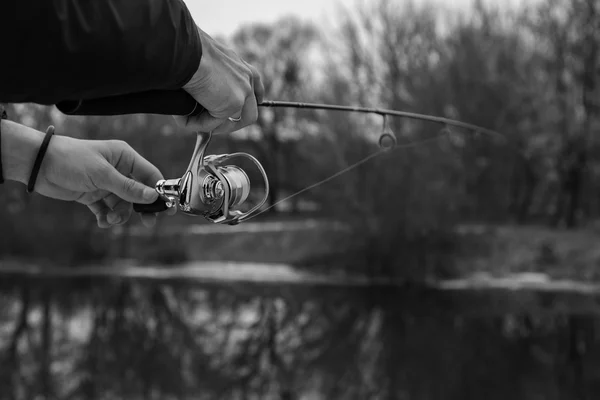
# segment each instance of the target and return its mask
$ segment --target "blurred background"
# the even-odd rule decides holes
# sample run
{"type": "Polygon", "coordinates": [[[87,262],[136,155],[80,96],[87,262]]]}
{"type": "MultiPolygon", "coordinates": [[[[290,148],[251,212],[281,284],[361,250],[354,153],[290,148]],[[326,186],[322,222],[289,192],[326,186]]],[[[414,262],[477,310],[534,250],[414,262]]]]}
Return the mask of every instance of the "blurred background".
{"type": "MultiPolygon", "coordinates": [[[[23,185],[7,183],[0,192],[0,399],[482,399],[591,399],[600,389],[600,345],[596,280],[599,274],[600,150],[596,133],[599,123],[600,2],[596,0],[545,0],[494,4],[480,1],[450,4],[385,0],[344,3],[303,1],[305,13],[266,2],[252,13],[240,12],[253,3],[222,1],[204,9],[204,2],[187,0],[198,24],[262,71],[267,99],[381,107],[453,118],[502,132],[505,140],[461,130],[443,131],[438,124],[395,118],[388,121],[403,148],[385,154],[332,181],[282,203],[253,220],[237,226],[212,225],[201,218],[162,215],[154,229],[143,228],[136,216],[125,226],[102,231],[86,207],[26,194],[23,185]],[[226,3],[233,8],[214,17],[210,10],[226,3]]],[[[257,124],[226,136],[213,137],[207,155],[244,151],[259,159],[269,176],[271,191],[267,206],[377,151],[377,138],[382,130],[381,118],[341,112],[262,108],[257,124]]],[[[160,168],[166,178],[180,178],[187,167],[196,138],[164,116],[65,117],[54,108],[28,105],[10,105],[9,118],[41,130],[54,123],[58,133],[89,139],[123,139],[160,168]]]]}

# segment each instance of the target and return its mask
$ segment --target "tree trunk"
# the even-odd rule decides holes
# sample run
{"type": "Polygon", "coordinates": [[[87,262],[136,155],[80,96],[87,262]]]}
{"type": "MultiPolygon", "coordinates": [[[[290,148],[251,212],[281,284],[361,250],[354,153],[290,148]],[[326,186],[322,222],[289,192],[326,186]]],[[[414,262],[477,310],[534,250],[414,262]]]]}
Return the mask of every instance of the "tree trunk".
{"type": "Polygon", "coordinates": [[[43,293],[42,298],[43,315],[42,324],[42,337],[39,376],[42,394],[42,398],[49,400],[53,398],[53,389],[51,372],[52,356],[52,342],[53,338],[52,331],[52,289],[46,288],[43,293]]]}
{"type": "MultiPolygon", "coordinates": [[[[592,130],[592,120],[595,116],[596,109],[594,106],[594,100],[596,85],[598,46],[600,23],[598,20],[597,0],[587,0],[585,5],[587,18],[584,27],[585,35],[583,39],[583,57],[584,69],[582,79],[582,103],[584,111],[583,131],[582,134],[585,145],[581,147],[582,157],[586,162],[588,154],[588,149],[594,145],[594,136],[592,130]]],[[[594,186],[590,179],[588,171],[584,168],[581,175],[582,185],[593,189],[594,186]]],[[[591,212],[591,201],[586,201],[587,205],[584,209],[585,214],[589,216],[591,212]]],[[[590,198],[596,193],[591,192],[590,198]]]]}
{"type": "Polygon", "coordinates": [[[569,228],[577,227],[578,221],[577,215],[581,207],[581,196],[583,188],[583,184],[586,161],[586,151],[584,148],[577,150],[576,160],[569,173],[569,184],[568,188],[569,206],[566,217],[566,226],[569,228]]]}
{"type": "Polygon", "coordinates": [[[537,180],[533,168],[532,161],[523,157],[521,160],[516,162],[512,178],[511,191],[511,204],[509,207],[509,212],[518,224],[524,224],[527,222],[533,200],[533,195],[537,180]]]}
{"type": "Polygon", "coordinates": [[[563,144],[562,155],[558,162],[558,169],[557,173],[560,182],[557,195],[555,211],[551,221],[551,225],[556,227],[562,222],[565,209],[564,205],[569,192],[566,189],[568,185],[568,175],[567,177],[568,169],[569,147],[570,143],[568,109],[567,86],[562,77],[567,69],[566,64],[566,39],[565,34],[558,33],[558,36],[554,37],[556,66],[555,77],[555,87],[561,115],[559,126],[563,144]]]}
{"type": "Polygon", "coordinates": [[[577,400],[586,400],[587,398],[584,382],[585,383],[583,359],[584,343],[585,338],[582,335],[585,324],[581,317],[574,316],[569,318],[569,338],[568,367],[570,378],[570,384],[573,398],[577,400]]]}
{"type": "Polygon", "coordinates": [[[23,287],[21,291],[21,309],[11,338],[7,356],[8,360],[6,367],[6,369],[11,372],[6,376],[10,376],[10,388],[11,398],[14,400],[18,398],[17,391],[20,379],[20,370],[18,354],[18,346],[21,339],[28,329],[28,318],[30,310],[30,289],[27,287],[23,287]]]}

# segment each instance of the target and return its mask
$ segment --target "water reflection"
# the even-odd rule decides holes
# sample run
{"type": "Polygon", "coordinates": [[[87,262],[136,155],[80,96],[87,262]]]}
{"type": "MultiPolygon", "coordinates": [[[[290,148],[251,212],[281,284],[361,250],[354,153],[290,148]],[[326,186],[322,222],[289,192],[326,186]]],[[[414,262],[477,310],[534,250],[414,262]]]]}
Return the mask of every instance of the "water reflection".
{"type": "Polygon", "coordinates": [[[201,287],[190,285],[108,280],[84,281],[13,279],[2,283],[0,399],[428,399],[573,399],[590,398],[598,384],[596,319],[586,317],[514,315],[465,316],[455,312],[450,296],[417,289],[334,289],[237,285],[201,287]]]}

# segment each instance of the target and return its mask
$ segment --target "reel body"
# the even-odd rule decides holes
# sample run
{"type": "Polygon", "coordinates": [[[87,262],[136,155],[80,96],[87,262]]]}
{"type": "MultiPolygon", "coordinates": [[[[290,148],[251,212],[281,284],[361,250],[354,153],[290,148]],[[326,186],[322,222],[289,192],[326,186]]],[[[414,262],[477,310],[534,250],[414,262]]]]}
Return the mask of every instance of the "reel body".
{"type": "Polygon", "coordinates": [[[193,155],[187,170],[181,178],[161,180],[157,182],[155,188],[160,197],[156,202],[150,205],[135,204],[133,209],[137,212],[158,212],[173,208],[177,208],[187,215],[202,216],[213,223],[234,225],[248,218],[264,204],[268,198],[269,192],[268,178],[264,169],[257,159],[247,153],[238,153],[218,155],[204,155],[211,137],[211,133],[198,133],[197,139],[193,155]],[[240,206],[248,199],[251,189],[251,183],[249,177],[243,169],[234,165],[225,165],[226,162],[237,157],[246,158],[251,160],[261,173],[265,185],[264,194],[260,202],[245,213],[234,208],[240,206]]]}

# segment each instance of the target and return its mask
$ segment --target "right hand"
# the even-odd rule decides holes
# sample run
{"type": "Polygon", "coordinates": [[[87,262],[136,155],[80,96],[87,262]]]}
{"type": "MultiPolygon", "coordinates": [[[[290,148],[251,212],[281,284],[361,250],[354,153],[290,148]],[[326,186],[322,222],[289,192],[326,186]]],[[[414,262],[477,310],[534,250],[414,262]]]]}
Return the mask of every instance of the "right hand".
{"type": "Polygon", "coordinates": [[[202,44],[202,57],[198,70],[190,80],[183,88],[208,111],[194,117],[186,117],[174,116],[179,125],[202,132],[229,133],[254,123],[258,117],[258,105],[263,101],[264,89],[259,72],[243,60],[232,50],[222,45],[198,28],[202,44]],[[241,117],[241,121],[235,122],[228,120],[229,117],[236,119],[241,117]]]}

